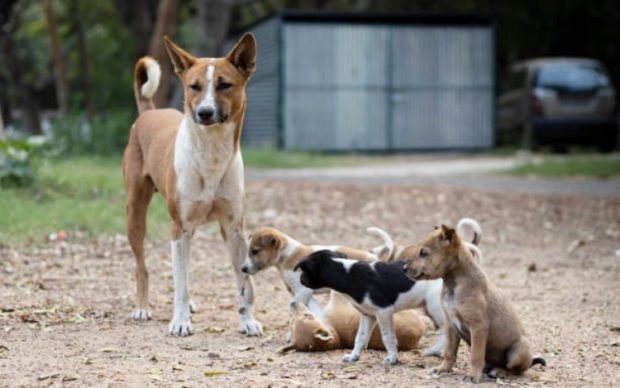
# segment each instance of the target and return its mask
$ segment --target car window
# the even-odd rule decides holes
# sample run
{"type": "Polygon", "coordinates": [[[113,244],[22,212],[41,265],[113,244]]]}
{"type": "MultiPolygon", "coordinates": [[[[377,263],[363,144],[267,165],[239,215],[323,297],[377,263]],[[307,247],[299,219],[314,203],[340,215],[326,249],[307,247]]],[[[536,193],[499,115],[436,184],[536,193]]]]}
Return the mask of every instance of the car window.
{"type": "Polygon", "coordinates": [[[551,64],[542,66],[537,72],[534,83],[536,86],[557,89],[582,90],[589,90],[609,85],[609,80],[605,73],[598,67],[590,65],[576,64],[551,64]]]}

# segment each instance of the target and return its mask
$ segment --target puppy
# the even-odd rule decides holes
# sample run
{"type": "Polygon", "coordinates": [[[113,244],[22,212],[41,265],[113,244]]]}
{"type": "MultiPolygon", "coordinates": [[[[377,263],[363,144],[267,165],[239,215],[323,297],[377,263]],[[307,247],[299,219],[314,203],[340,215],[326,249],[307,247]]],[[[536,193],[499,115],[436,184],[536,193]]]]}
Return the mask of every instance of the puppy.
{"type": "MultiPolygon", "coordinates": [[[[440,357],[445,346],[445,337],[443,328],[444,324],[444,314],[441,304],[441,291],[443,282],[440,278],[435,280],[425,281],[418,282],[416,286],[421,294],[423,295],[421,305],[415,307],[423,307],[438,329],[440,329],[440,333],[435,344],[425,351],[422,355],[440,357]]],[[[400,260],[407,255],[410,255],[418,251],[417,245],[407,246],[394,244],[389,234],[380,228],[375,227],[371,227],[366,230],[384,240],[384,244],[371,249],[370,252],[377,256],[383,261],[391,261],[400,260]]],[[[468,227],[471,231],[473,236],[470,244],[479,245],[482,235],[482,231],[478,222],[470,218],[462,218],[457,225],[457,230],[459,234],[464,235],[468,227]]]]}
{"type": "MultiPolygon", "coordinates": [[[[339,293],[331,291],[329,301],[324,310],[324,322],[320,321],[305,305],[294,303],[292,308],[295,312],[292,328],[291,342],[277,351],[281,353],[291,350],[304,351],[323,351],[353,347],[356,333],[360,318],[358,311],[339,293]]],[[[400,311],[394,315],[394,328],[399,350],[410,350],[416,347],[425,330],[425,326],[416,312],[412,309],[400,311]]],[[[378,328],[376,326],[371,334],[368,346],[370,349],[385,350],[378,328]]]]}
{"type": "Polygon", "coordinates": [[[383,360],[384,364],[396,364],[398,343],[395,335],[393,317],[396,312],[406,309],[415,308],[423,303],[424,296],[416,282],[407,277],[403,271],[404,262],[399,261],[391,262],[367,262],[356,260],[348,259],[344,253],[330,250],[323,250],[312,253],[295,267],[303,272],[300,278],[301,284],[312,289],[330,288],[343,294],[348,301],[362,314],[354,343],[353,351],[342,359],[346,362],[354,362],[359,360],[362,349],[367,346],[374,324],[378,322],[382,340],[387,350],[387,357],[383,360]]]}
{"type": "Polygon", "coordinates": [[[455,229],[441,225],[421,243],[415,256],[410,256],[404,266],[404,272],[414,281],[443,278],[444,282],[441,299],[446,318],[449,323],[445,325],[446,345],[442,363],[432,371],[437,373],[450,372],[455,362],[461,338],[471,347],[468,378],[474,382],[480,382],[483,371],[498,367],[504,368],[513,373],[520,374],[535,364],[547,365],[543,358],[533,358],[520,320],[508,301],[489,280],[472,255],[472,248],[463,242],[455,229]]]}
{"type": "Polygon", "coordinates": [[[306,305],[319,320],[323,321],[323,310],[313,296],[314,290],[307,288],[300,283],[300,273],[294,271],[297,264],[305,257],[316,251],[324,249],[332,249],[340,251],[355,259],[366,260],[377,260],[378,256],[366,251],[340,246],[305,245],[276,229],[268,227],[264,227],[255,231],[250,237],[248,255],[242,266],[241,271],[247,274],[254,274],[261,270],[274,266],[278,269],[288,289],[293,295],[293,302],[306,305]]]}

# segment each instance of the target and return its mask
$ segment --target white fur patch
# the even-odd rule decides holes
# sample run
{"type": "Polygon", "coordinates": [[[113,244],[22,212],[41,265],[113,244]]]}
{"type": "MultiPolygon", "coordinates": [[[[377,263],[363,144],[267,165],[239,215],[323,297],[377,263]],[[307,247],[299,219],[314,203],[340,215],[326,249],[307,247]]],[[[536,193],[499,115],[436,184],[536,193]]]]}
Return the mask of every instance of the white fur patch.
{"type": "Polygon", "coordinates": [[[205,95],[203,99],[199,104],[198,108],[210,108],[216,111],[215,96],[214,75],[214,71],[215,67],[212,61],[207,67],[206,80],[206,91],[205,95]]]}
{"type": "Polygon", "coordinates": [[[285,248],[281,251],[279,256],[278,261],[283,260],[290,257],[297,252],[297,251],[302,245],[300,242],[287,235],[283,234],[283,236],[286,240],[286,244],[285,248]]]}
{"type": "MultiPolygon", "coordinates": [[[[385,246],[388,250],[387,258],[391,257],[392,254],[394,249],[394,245],[393,241],[391,237],[387,232],[380,228],[376,227],[369,227],[368,229],[367,227],[367,232],[379,237],[382,239],[385,246]]],[[[377,255],[380,253],[380,249],[378,252],[373,251],[374,254],[377,255]]]]}
{"type": "Polygon", "coordinates": [[[344,268],[347,273],[349,272],[351,267],[359,261],[349,259],[337,258],[333,258],[333,260],[342,264],[344,268]]]}
{"type": "Polygon", "coordinates": [[[160,66],[157,61],[151,58],[145,58],[145,64],[147,75],[147,80],[141,87],[141,92],[142,96],[148,99],[152,98],[158,88],[161,76],[161,70],[160,66]]]}

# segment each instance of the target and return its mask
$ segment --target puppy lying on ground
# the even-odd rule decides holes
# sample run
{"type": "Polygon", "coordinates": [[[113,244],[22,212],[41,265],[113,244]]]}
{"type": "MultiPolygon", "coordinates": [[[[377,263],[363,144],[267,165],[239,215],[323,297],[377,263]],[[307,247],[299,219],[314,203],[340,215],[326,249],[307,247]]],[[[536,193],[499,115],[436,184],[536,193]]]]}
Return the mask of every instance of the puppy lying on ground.
{"type": "Polygon", "coordinates": [[[442,304],[448,324],[445,325],[446,343],[442,363],[432,371],[439,373],[449,372],[455,363],[460,339],[464,340],[470,347],[469,378],[474,382],[479,382],[482,376],[483,370],[490,370],[497,367],[506,369],[516,374],[521,374],[535,364],[547,365],[543,358],[532,358],[530,347],[520,320],[508,301],[489,280],[472,255],[471,247],[465,245],[458,234],[454,229],[442,225],[420,244],[418,251],[404,265],[405,272],[412,280],[433,279],[442,278],[444,282],[442,293],[442,304]]]}
{"type": "MultiPolygon", "coordinates": [[[[339,293],[331,291],[329,301],[324,310],[324,322],[320,321],[305,305],[294,303],[293,308],[295,313],[292,326],[292,337],[290,343],[277,351],[281,353],[291,350],[304,351],[323,351],[353,347],[357,328],[360,320],[360,315],[354,307],[339,293]]],[[[397,340],[399,350],[410,350],[416,347],[425,330],[425,326],[418,315],[414,310],[405,310],[394,314],[394,330],[397,340]]],[[[374,327],[367,348],[379,350],[385,350],[378,328],[374,327]]]]}
{"type": "Polygon", "coordinates": [[[248,255],[241,269],[243,273],[254,274],[271,266],[277,267],[288,289],[293,295],[293,302],[305,304],[319,320],[323,321],[323,312],[321,307],[313,297],[314,290],[308,288],[302,285],[299,280],[300,274],[294,271],[297,264],[305,257],[316,251],[324,249],[332,249],[340,251],[355,259],[364,260],[378,260],[377,256],[369,252],[341,246],[335,246],[305,245],[274,228],[264,227],[255,231],[250,237],[248,255]]]}
{"type": "MultiPolygon", "coordinates": [[[[440,357],[445,346],[445,336],[443,328],[444,324],[444,314],[441,304],[441,291],[443,282],[440,278],[435,280],[423,281],[418,282],[416,287],[422,295],[421,300],[421,305],[415,307],[423,307],[427,313],[431,318],[440,332],[437,342],[423,353],[426,356],[435,356],[440,357]]],[[[408,255],[410,256],[418,252],[419,249],[417,245],[406,246],[394,244],[390,235],[380,228],[372,227],[366,230],[384,240],[384,244],[371,249],[370,252],[377,256],[383,261],[391,261],[400,260],[408,255]]],[[[482,235],[482,231],[478,222],[470,218],[462,218],[457,225],[457,230],[459,234],[463,236],[469,227],[473,235],[471,244],[479,245],[482,235]]]]}
{"type": "Polygon", "coordinates": [[[397,364],[397,354],[398,342],[395,334],[393,317],[396,312],[417,307],[423,303],[424,294],[420,292],[416,282],[407,277],[403,271],[404,262],[400,261],[390,262],[367,262],[356,260],[348,259],[344,253],[330,250],[322,250],[312,253],[295,267],[302,271],[300,279],[302,285],[312,289],[330,288],[341,293],[361,314],[361,318],[354,343],[353,351],[342,359],[346,362],[354,362],[358,360],[362,351],[368,344],[374,324],[378,322],[382,340],[388,353],[383,362],[387,364],[397,364]]]}

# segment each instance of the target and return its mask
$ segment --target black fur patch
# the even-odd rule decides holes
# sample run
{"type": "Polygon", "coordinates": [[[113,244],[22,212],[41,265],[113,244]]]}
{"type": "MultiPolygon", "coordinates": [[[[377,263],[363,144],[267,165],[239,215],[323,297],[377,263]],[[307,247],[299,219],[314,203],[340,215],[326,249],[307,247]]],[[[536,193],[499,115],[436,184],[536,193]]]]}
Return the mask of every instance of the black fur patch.
{"type": "Polygon", "coordinates": [[[348,295],[356,301],[361,304],[366,296],[369,296],[371,302],[376,306],[381,308],[393,305],[400,294],[408,291],[414,286],[415,282],[406,276],[403,270],[404,261],[386,262],[376,262],[372,264],[364,261],[356,261],[347,271],[342,263],[333,259],[343,257],[342,253],[326,250],[322,250],[312,254],[297,265],[303,271],[301,281],[304,286],[314,289],[326,287],[348,295]]]}

